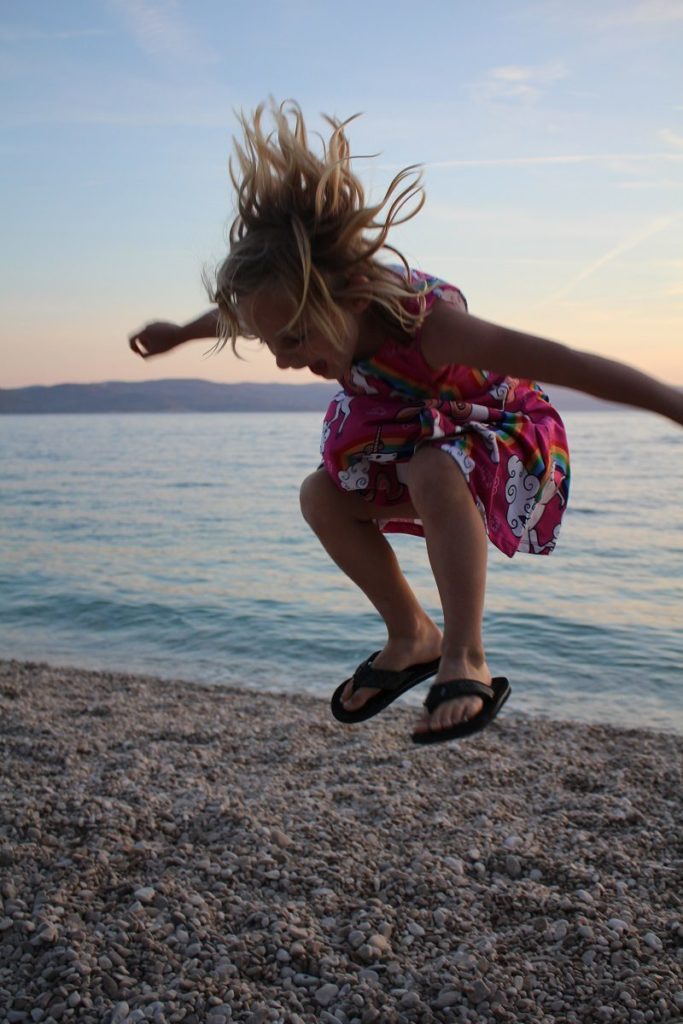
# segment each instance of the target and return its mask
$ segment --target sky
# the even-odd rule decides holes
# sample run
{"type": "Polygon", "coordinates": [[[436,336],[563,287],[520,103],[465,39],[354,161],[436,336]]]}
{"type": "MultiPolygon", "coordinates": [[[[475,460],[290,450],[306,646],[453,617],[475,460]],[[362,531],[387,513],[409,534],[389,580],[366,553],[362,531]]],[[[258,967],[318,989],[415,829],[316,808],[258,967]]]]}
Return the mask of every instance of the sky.
{"type": "Polygon", "coordinates": [[[363,115],[349,127],[355,167],[375,198],[401,166],[421,163],[428,197],[424,210],[391,238],[413,265],[461,286],[475,315],[625,361],[678,385],[683,378],[683,0],[436,0],[417,3],[400,0],[251,0],[0,0],[0,199],[2,218],[0,386],[190,377],[226,382],[249,380],[305,383],[309,372],[277,371],[271,355],[245,343],[241,361],[228,350],[209,357],[209,343],[195,342],[167,356],[145,362],[128,351],[127,334],[151,319],[187,322],[209,307],[200,275],[223,259],[233,208],[227,166],[237,109],[251,110],[269,96],[297,99],[313,129],[324,127],[320,114],[363,115]]]}

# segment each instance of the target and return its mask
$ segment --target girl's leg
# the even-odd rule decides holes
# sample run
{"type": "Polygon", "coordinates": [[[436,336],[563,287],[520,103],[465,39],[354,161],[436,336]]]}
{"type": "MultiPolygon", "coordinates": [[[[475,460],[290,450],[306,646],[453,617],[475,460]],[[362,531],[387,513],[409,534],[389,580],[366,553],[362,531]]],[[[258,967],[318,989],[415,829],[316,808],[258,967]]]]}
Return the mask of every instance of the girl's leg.
{"type": "MultiPolygon", "coordinates": [[[[318,470],[305,480],[301,489],[301,504],[303,515],[331,557],[351,580],[357,584],[381,615],[387,627],[388,637],[386,645],[374,661],[376,668],[401,670],[415,664],[432,660],[441,654],[441,631],[420,605],[402,572],[392,547],[372,520],[380,511],[357,494],[341,492],[332,482],[325,470],[318,470]]],[[[352,697],[350,682],[348,688],[349,699],[343,701],[347,711],[359,708],[378,690],[360,687],[352,697]]],[[[417,513],[411,504],[392,507],[396,515],[416,519],[417,513]]]]}
{"type": "MultiPolygon", "coordinates": [[[[406,480],[413,504],[423,524],[429,557],[443,608],[444,626],[441,663],[436,681],[468,678],[490,684],[491,675],[486,662],[482,633],[487,557],[487,539],[483,522],[470,493],[463,474],[450,455],[434,447],[424,446],[417,451],[406,467],[406,480]]],[[[463,697],[446,702],[436,709],[431,717],[425,712],[416,727],[416,732],[443,729],[475,716],[484,705],[480,697],[463,697]]]]}

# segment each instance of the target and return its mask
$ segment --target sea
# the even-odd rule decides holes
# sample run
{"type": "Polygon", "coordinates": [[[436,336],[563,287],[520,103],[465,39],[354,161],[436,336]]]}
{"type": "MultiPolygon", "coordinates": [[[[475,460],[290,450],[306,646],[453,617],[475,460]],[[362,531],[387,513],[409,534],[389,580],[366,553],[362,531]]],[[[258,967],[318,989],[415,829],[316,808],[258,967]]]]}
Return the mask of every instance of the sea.
{"type": "MultiPolygon", "coordinates": [[[[306,692],[326,699],[359,662],[383,644],[384,626],[367,600],[331,562],[299,515],[298,484],[319,462],[320,415],[307,413],[28,415],[0,417],[0,657],[91,669],[113,670],[280,693],[306,692]]],[[[509,678],[513,691],[505,713],[683,733],[683,430],[656,415],[618,410],[565,413],[574,465],[570,501],[556,552],[547,557],[520,554],[511,559],[490,548],[485,635],[491,671],[509,678]]],[[[438,599],[422,539],[404,536],[391,538],[405,572],[425,607],[439,621],[438,599]]],[[[427,690],[424,684],[401,699],[417,708],[427,690]]]]}

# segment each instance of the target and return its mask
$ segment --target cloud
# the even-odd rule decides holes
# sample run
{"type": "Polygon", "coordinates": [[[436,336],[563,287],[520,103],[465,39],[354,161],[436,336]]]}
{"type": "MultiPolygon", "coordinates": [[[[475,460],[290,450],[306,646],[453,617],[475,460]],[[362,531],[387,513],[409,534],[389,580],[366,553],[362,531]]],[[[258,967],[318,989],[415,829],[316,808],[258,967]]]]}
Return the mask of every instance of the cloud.
{"type": "Polygon", "coordinates": [[[615,13],[615,17],[625,22],[645,23],[667,23],[679,21],[683,21],[683,4],[678,0],[641,0],[630,6],[626,3],[619,14],[615,13]]]}
{"type": "Polygon", "coordinates": [[[141,50],[151,56],[171,57],[184,63],[215,63],[220,59],[219,55],[201,40],[191,26],[181,17],[177,0],[110,0],[113,7],[121,17],[126,28],[141,50]]]}
{"type": "Polygon", "coordinates": [[[505,65],[491,69],[485,76],[469,85],[469,90],[476,98],[487,102],[512,101],[533,102],[539,98],[549,85],[568,76],[568,70],[560,62],[538,66],[520,65],[505,65]]]}
{"type": "Polygon", "coordinates": [[[428,162],[424,166],[432,168],[519,166],[564,165],[587,163],[598,164],[636,163],[660,161],[676,162],[683,159],[683,153],[661,152],[649,153],[604,153],[541,155],[532,155],[517,157],[469,158],[428,162]]]}
{"type": "Polygon", "coordinates": [[[682,188],[680,179],[652,178],[654,179],[623,182],[618,183],[618,188],[629,190],[642,190],[665,189],[673,188],[678,189],[682,188]]]}
{"type": "Polygon", "coordinates": [[[0,43],[10,44],[43,40],[66,40],[104,36],[109,34],[106,30],[90,28],[58,30],[52,31],[35,29],[13,28],[0,27],[0,43]]]}
{"type": "Polygon", "coordinates": [[[659,137],[664,143],[683,150],[683,135],[677,133],[670,129],[663,129],[658,132],[659,137]]]}
{"type": "Polygon", "coordinates": [[[591,34],[604,34],[628,27],[639,29],[664,27],[672,23],[683,21],[683,4],[679,0],[604,0],[600,3],[582,1],[569,4],[564,0],[543,0],[531,4],[523,10],[522,17],[537,24],[545,22],[556,28],[563,25],[582,30],[590,23],[591,34]]]}

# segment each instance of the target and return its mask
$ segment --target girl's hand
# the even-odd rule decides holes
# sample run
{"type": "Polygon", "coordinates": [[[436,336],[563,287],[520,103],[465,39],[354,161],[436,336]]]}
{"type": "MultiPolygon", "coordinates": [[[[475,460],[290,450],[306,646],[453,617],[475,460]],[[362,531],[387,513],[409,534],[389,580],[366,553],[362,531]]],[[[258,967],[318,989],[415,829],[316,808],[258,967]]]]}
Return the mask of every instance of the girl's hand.
{"type": "Polygon", "coordinates": [[[129,336],[129,346],[132,351],[145,359],[154,356],[165,353],[181,344],[187,339],[182,327],[176,324],[162,321],[149,323],[141,330],[129,336]]]}

